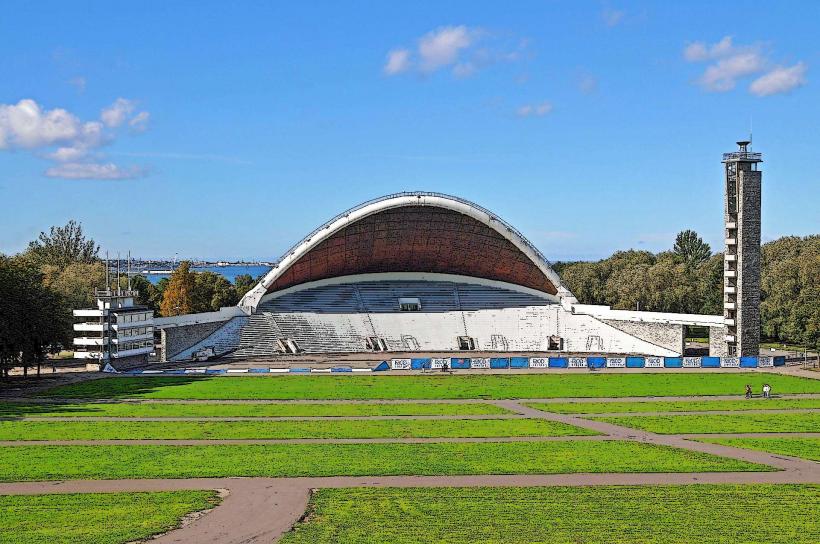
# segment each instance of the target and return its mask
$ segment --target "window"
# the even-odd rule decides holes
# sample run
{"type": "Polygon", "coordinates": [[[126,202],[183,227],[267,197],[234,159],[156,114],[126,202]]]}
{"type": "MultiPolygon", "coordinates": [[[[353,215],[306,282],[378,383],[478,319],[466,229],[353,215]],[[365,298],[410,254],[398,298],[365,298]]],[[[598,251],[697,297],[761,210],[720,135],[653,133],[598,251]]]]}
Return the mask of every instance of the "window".
{"type": "Polygon", "coordinates": [[[476,343],[475,339],[467,336],[459,336],[458,339],[459,350],[475,350],[476,343]]]}
{"type": "Polygon", "coordinates": [[[404,298],[399,298],[399,305],[400,311],[421,311],[421,303],[419,298],[404,298]]]}

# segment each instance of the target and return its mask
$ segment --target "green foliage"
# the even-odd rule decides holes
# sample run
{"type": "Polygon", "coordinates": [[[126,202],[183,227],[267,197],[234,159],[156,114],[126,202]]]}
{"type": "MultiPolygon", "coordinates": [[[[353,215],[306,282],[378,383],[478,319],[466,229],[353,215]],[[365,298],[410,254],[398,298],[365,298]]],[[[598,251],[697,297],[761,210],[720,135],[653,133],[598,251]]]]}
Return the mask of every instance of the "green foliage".
{"type": "Polygon", "coordinates": [[[87,239],[83,232],[82,225],[71,219],[65,226],[61,227],[52,226],[48,234],[41,232],[37,240],[30,242],[24,256],[39,266],[48,265],[59,267],[65,267],[72,263],[91,263],[98,260],[99,247],[93,239],[87,239]]]}
{"type": "Polygon", "coordinates": [[[102,399],[125,398],[200,399],[466,399],[484,398],[497,399],[522,398],[601,397],[711,395],[743,394],[746,383],[758,391],[766,381],[779,393],[820,393],[820,380],[783,375],[742,372],[738,373],[706,373],[564,374],[414,375],[405,376],[361,375],[339,376],[325,375],[234,377],[185,377],[181,376],[133,377],[115,377],[86,381],[51,389],[42,393],[44,397],[102,399]]]}
{"type": "Polygon", "coordinates": [[[63,297],[58,293],[44,285],[43,274],[31,263],[23,259],[13,259],[0,255],[0,371],[5,376],[11,367],[21,365],[25,370],[40,363],[48,352],[58,352],[60,347],[70,344],[71,318],[70,311],[63,297]]]}
{"type": "Polygon", "coordinates": [[[281,544],[372,544],[379,543],[402,544],[465,544],[469,543],[520,544],[540,543],[567,544],[816,544],[820,528],[820,518],[815,514],[820,503],[820,487],[813,485],[724,485],[719,485],[453,488],[368,488],[322,489],[312,494],[306,515],[281,540],[281,544]]]}
{"type": "Polygon", "coordinates": [[[796,412],[794,413],[745,414],[721,414],[617,417],[596,417],[592,419],[661,434],[697,434],[720,433],[757,433],[800,432],[820,432],[820,412],[796,412]]]}
{"type": "Polygon", "coordinates": [[[489,415],[512,414],[509,410],[487,403],[318,403],[140,403],[124,402],[52,404],[15,402],[11,403],[0,403],[0,418],[28,417],[149,417],[293,417],[396,416],[464,415],[489,415]]]}
{"type": "Polygon", "coordinates": [[[249,274],[241,274],[234,277],[234,287],[237,295],[240,299],[243,296],[255,286],[259,279],[255,279],[249,274]]]}
{"type": "Polygon", "coordinates": [[[697,267],[711,257],[711,248],[694,230],[686,230],[679,233],[676,238],[673,248],[674,253],[678,255],[688,267],[697,267]]]}
{"type": "Polygon", "coordinates": [[[184,516],[193,512],[212,508],[221,501],[215,491],[173,491],[175,492],[99,493],[32,495],[10,495],[0,496],[0,542],[12,542],[18,544],[31,544],[47,542],[54,544],[110,544],[143,541],[156,534],[163,533],[177,527],[184,516]]]}
{"type": "Polygon", "coordinates": [[[214,272],[208,271],[194,273],[194,284],[192,313],[217,311],[222,307],[235,305],[239,299],[236,291],[233,285],[223,276],[214,272]]]}
{"type": "Polygon", "coordinates": [[[539,419],[407,419],[351,420],[209,421],[37,421],[0,421],[0,440],[58,440],[203,439],[343,439],[388,438],[479,438],[553,436],[586,436],[598,433],[563,423],[539,419]]]}
{"type": "Polygon", "coordinates": [[[0,481],[33,481],[75,479],[233,477],[256,477],[347,476],[507,474],[513,471],[518,474],[673,472],[725,472],[745,471],[766,472],[774,470],[770,467],[693,451],[630,441],[583,441],[562,440],[556,441],[425,443],[311,444],[304,443],[286,444],[177,446],[153,445],[59,446],[8,446],[0,448],[0,481]]]}

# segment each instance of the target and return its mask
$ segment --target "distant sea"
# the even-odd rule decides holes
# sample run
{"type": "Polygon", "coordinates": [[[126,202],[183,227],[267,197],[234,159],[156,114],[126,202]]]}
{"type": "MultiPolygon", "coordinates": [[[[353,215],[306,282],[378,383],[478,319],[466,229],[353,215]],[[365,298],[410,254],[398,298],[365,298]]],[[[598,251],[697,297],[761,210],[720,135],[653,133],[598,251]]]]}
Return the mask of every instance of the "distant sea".
{"type": "MultiPolygon", "coordinates": [[[[214,272],[223,276],[229,281],[233,283],[234,279],[237,275],[247,274],[251,275],[254,279],[268,272],[271,267],[259,265],[247,266],[236,265],[238,266],[210,267],[192,267],[192,270],[197,272],[208,271],[214,272]]],[[[171,277],[167,274],[146,274],[145,277],[152,283],[157,284],[162,277],[171,277]]]]}

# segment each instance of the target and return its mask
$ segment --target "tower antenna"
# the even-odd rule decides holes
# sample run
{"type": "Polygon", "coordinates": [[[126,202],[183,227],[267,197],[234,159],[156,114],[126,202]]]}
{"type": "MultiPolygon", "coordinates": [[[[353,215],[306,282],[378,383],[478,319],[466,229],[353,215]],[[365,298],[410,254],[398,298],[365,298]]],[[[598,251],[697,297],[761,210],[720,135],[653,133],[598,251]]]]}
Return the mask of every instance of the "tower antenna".
{"type": "Polygon", "coordinates": [[[109,254],[107,250],[106,252],[105,265],[105,272],[106,290],[110,290],[111,287],[110,282],[110,277],[109,258],[109,254]]]}
{"type": "Polygon", "coordinates": [[[118,296],[120,293],[120,254],[118,251],[117,258],[117,272],[116,279],[117,283],[117,287],[116,291],[118,296]]]}
{"type": "Polygon", "coordinates": [[[127,286],[129,293],[131,290],[131,269],[130,271],[131,260],[130,249],[128,252],[127,277],[127,282],[128,280],[127,286]]]}

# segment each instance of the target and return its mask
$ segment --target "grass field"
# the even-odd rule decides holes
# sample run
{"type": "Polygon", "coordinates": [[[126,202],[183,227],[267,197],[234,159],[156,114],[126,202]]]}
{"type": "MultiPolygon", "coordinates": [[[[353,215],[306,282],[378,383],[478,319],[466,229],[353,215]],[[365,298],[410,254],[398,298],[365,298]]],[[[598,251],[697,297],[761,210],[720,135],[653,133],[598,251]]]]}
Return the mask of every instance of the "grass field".
{"type": "Polygon", "coordinates": [[[60,404],[36,403],[0,403],[0,418],[25,417],[244,417],[381,416],[468,415],[490,415],[507,414],[511,412],[495,405],[479,403],[402,403],[390,404],[368,403],[288,403],[272,404],[250,403],[143,403],[122,402],[118,403],[82,403],[60,404]]]}
{"type": "Polygon", "coordinates": [[[417,376],[308,376],[212,377],[114,377],[82,382],[45,391],[42,395],[51,397],[100,399],[105,398],[222,399],[426,399],[598,397],[705,395],[742,394],[747,383],[758,391],[764,382],[770,383],[775,393],[820,393],[820,380],[764,373],[681,373],[629,374],[540,374],[417,376]]]}
{"type": "Polygon", "coordinates": [[[689,411],[734,410],[738,411],[749,410],[802,409],[820,409],[820,398],[805,398],[803,399],[775,399],[680,401],[600,402],[576,402],[524,403],[527,406],[548,412],[568,414],[581,414],[641,412],[668,412],[689,411]]]}
{"type": "Polygon", "coordinates": [[[46,542],[53,544],[108,544],[132,542],[175,528],[186,514],[214,507],[219,501],[217,494],[211,491],[180,491],[178,492],[34,495],[30,496],[0,496],[0,542],[20,544],[39,544],[46,542]]]}
{"type": "Polygon", "coordinates": [[[593,431],[558,422],[536,419],[417,420],[410,419],[377,420],[241,421],[236,422],[216,421],[31,421],[0,421],[0,440],[57,440],[154,439],[296,439],[319,438],[351,439],[360,438],[499,437],[555,436],[577,436],[598,434],[593,431]]]}
{"type": "Polygon", "coordinates": [[[686,450],[626,441],[554,441],[548,442],[427,443],[421,444],[301,444],[166,446],[155,445],[77,446],[8,446],[0,448],[0,481],[58,480],[65,479],[174,478],[245,476],[421,475],[500,474],[543,474],[572,473],[770,471],[770,467],[686,450]]]}
{"type": "Polygon", "coordinates": [[[602,487],[411,489],[372,488],[320,490],[312,496],[306,518],[281,540],[282,544],[367,543],[417,544],[432,542],[443,544],[483,543],[506,544],[548,543],[553,544],[816,544],[820,539],[820,517],[815,515],[820,505],[820,486],[778,485],[689,485],[685,486],[612,486],[602,487]]]}
{"type": "Polygon", "coordinates": [[[756,450],[802,458],[814,461],[820,462],[820,438],[711,438],[707,439],[701,439],[700,441],[756,450]]]}
{"type": "Polygon", "coordinates": [[[783,432],[820,432],[820,412],[812,413],[745,414],[720,415],[716,414],[702,415],[642,416],[608,417],[594,417],[593,419],[662,434],[730,433],[783,432]]]}

